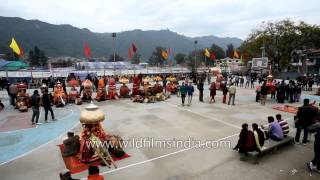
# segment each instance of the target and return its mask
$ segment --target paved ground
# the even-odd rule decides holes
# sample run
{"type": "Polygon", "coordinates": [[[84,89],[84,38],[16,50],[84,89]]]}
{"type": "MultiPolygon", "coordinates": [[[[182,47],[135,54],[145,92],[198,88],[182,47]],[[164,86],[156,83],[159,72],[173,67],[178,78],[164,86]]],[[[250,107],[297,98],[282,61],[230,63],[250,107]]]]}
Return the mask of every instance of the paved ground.
{"type": "MultiPolygon", "coordinates": [[[[276,103],[270,100],[266,106],[262,106],[254,102],[254,89],[238,89],[236,100],[236,106],[221,105],[221,95],[219,91],[216,104],[208,104],[209,99],[205,98],[205,103],[199,103],[196,92],[192,106],[181,107],[180,99],[175,96],[166,101],[153,104],[136,104],[128,100],[108,101],[96,103],[106,114],[106,119],[103,124],[106,131],[120,136],[127,140],[144,138],[158,140],[186,140],[190,138],[201,143],[211,140],[222,142],[214,145],[221,145],[216,148],[190,148],[186,147],[162,148],[138,148],[128,147],[126,151],[131,157],[117,162],[119,169],[110,169],[102,167],[100,170],[106,179],[162,179],[169,180],[192,179],[246,179],[250,180],[263,179],[320,179],[318,174],[310,174],[306,168],[306,163],[313,158],[313,136],[308,146],[294,145],[281,149],[274,154],[269,154],[262,158],[259,164],[255,165],[248,161],[239,161],[239,154],[231,149],[236,143],[241,124],[245,122],[250,123],[266,124],[267,115],[273,115],[280,113],[287,119],[291,127],[290,134],[294,134],[292,114],[277,111],[270,108],[276,103]]],[[[58,173],[66,168],[56,145],[61,143],[67,130],[71,128],[78,134],[82,129],[78,122],[79,112],[85,105],[81,106],[70,106],[66,109],[55,109],[59,121],[41,125],[37,128],[23,129],[7,132],[0,132],[0,169],[1,179],[58,179],[58,173]]],[[[9,109],[5,112],[1,112],[0,127],[8,121],[7,116],[21,114],[13,109],[9,109]]],[[[75,178],[86,178],[87,172],[74,175],[75,178]]],[[[26,118],[30,118],[30,114],[26,114],[26,118]]],[[[307,96],[314,99],[319,97],[307,96]]],[[[208,90],[204,96],[208,97],[208,90]]]]}

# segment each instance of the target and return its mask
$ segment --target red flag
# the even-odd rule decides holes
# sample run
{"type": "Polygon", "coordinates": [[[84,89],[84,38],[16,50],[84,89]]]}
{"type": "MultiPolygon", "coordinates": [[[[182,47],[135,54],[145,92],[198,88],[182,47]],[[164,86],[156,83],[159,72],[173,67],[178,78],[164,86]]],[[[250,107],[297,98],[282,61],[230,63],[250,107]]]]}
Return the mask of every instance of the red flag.
{"type": "Polygon", "coordinates": [[[19,57],[21,57],[25,54],[24,53],[23,47],[22,49],[19,45],[20,52],[19,57]]]}
{"type": "Polygon", "coordinates": [[[133,43],[132,44],[132,49],[135,54],[137,50],[137,49],[136,45],[133,43]]]}
{"type": "Polygon", "coordinates": [[[210,57],[211,60],[216,60],[216,56],[214,52],[211,52],[210,57]]]}
{"type": "Polygon", "coordinates": [[[131,48],[128,48],[128,58],[131,60],[133,58],[133,54],[132,53],[131,48]]]}
{"type": "Polygon", "coordinates": [[[86,58],[90,59],[89,58],[91,57],[91,51],[88,43],[86,41],[84,44],[84,50],[86,58]]]}

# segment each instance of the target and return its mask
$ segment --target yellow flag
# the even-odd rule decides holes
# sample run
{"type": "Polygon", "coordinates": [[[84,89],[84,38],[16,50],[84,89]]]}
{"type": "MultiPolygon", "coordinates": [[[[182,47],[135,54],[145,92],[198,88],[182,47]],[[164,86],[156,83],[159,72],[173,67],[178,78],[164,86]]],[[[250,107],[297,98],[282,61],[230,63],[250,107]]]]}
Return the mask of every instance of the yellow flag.
{"type": "Polygon", "coordinates": [[[234,53],[233,57],[235,58],[239,58],[239,53],[238,55],[237,51],[234,51],[234,53]]]}
{"type": "Polygon", "coordinates": [[[13,51],[18,55],[20,55],[21,52],[19,47],[17,43],[13,37],[10,45],[10,49],[11,47],[13,51]]]}
{"type": "Polygon", "coordinates": [[[209,58],[210,57],[210,53],[208,49],[206,48],[205,47],[204,54],[205,56],[209,58]]]}
{"type": "Polygon", "coordinates": [[[162,50],[161,55],[162,53],[162,57],[166,60],[168,59],[168,53],[164,50],[162,50]]]}

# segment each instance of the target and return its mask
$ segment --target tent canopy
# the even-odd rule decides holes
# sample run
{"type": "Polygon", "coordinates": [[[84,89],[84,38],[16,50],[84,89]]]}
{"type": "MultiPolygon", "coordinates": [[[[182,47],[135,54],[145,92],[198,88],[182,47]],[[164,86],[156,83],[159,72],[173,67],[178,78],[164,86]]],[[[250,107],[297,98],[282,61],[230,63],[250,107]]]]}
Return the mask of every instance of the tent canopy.
{"type": "Polygon", "coordinates": [[[18,60],[19,61],[7,61],[10,62],[6,64],[1,67],[0,65],[0,70],[7,71],[13,71],[22,69],[26,69],[30,67],[29,65],[23,62],[18,60]]]}

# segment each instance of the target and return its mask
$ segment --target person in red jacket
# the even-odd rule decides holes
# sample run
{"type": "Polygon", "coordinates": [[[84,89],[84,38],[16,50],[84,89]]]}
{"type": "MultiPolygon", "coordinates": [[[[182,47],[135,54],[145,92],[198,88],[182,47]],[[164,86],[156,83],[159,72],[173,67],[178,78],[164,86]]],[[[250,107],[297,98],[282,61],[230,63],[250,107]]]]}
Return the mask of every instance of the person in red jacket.
{"type": "Polygon", "coordinates": [[[239,139],[237,145],[232,149],[239,151],[239,153],[242,153],[246,155],[249,153],[247,152],[251,152],[255,150],[255,144],[254,135],[252,131],[250,130],[248,130],[248,125],[249,124],[246,123],[242,124],[242,129],[239,135],[239,139]]]}
{"type": "Polygon", "coordinates": [[[104,177],[100,175],[99,174],[99,168],[96,166],[89,166],[88,172],[89,174],[87,178],[89,179],[87,180],[104,180],[104,177]]]}

